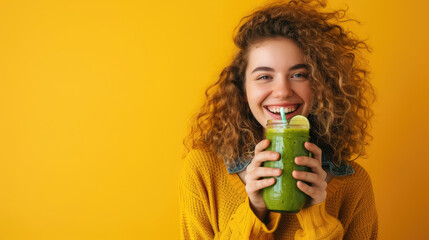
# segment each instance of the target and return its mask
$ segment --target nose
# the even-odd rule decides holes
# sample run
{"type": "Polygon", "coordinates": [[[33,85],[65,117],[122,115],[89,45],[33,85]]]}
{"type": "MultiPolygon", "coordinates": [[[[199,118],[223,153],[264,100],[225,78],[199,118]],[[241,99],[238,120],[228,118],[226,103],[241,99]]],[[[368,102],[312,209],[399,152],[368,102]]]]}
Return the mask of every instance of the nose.
{"type": "Polygon", "coordinates": [[[273,97],[278,98],[286,98],[292,96],[293,96],[294,92],[291,85],[290,80],[289,82],[287,78],[280,78],[276,80],[273,85],[273,97]]]}

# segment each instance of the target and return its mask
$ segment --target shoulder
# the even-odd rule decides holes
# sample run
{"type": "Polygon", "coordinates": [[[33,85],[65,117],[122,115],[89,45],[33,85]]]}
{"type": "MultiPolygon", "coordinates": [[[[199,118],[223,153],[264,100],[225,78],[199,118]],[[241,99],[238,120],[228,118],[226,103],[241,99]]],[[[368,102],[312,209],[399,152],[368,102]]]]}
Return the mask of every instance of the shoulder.
{"type": "Polygon", "coordinates": [[[207,170],[215,168],[219,163],[219,156],[217,156],[217,154],[200,150],[192,149],[186,156],[184,160],[184,164],[183,169],[185,171],[194,171],[192,172],[199,171],[207,171],[207,170]]]}
{"type": "Polygon", "coordinates": [[[363,166],[358,163],[354,161],[348,163],[353,167],[353,168],[355,172],[352,175],[354,178],[365,181],[370,181],[370,176],[363,166]]]}
{"type": "Polygon", "coordinates": [[[226,170],[225,165],[222,166],[223,162],[217,154],[204,151],[200,150],[192,150],[185,156],[183,167],[180,174],[179,181],[179,192],[182,192],[186,189],[190,192],[197,196],[201,197],[205,199],[207,194],[212,191],[217,182],[221,181],[223,175],[226,170]]]}
{"type": "Polygon", "coordinates": [[[352,162],[347,163],[352,166],[354,170],[354,173],[349,176],[346,181],[348,187],[350,191],[359,192],[373,191],[372,190],[372,185],[370,176],[363,166],[356,162],[352,161],[352,162]]]}
{"type": "Polygon", "coordinates": [[[216,153],[208,152],[201,150],[196,150],[192,149],[186,156],[184,160],[183,167],[181,173],[181,179],[185,178],[187,179],[191,178],[195,181],[200,181],[206,180],[212,178],[212,176],[217,174],[218,172],[222,171],[222,166],[223,162],[220,158],[216,153]]]}
{"type": "Polygon", "coordinates": [[[374,239],[374,233],[376,234],[378,221],[374,195],[372,186],[370,176],[363,166],[355,162],[348,162],[353,168],[355,173],[344,177],[344,183],[341,187],[339,193],[340,201],[336,202],[338,198],[333,200],[337,205],[336,213],[344,228],[345,233],[344,237],[347,238],[358,239],[365,238],[363,236],[372,234],[372,237],[368,236],[367,239],[374,239]]]}

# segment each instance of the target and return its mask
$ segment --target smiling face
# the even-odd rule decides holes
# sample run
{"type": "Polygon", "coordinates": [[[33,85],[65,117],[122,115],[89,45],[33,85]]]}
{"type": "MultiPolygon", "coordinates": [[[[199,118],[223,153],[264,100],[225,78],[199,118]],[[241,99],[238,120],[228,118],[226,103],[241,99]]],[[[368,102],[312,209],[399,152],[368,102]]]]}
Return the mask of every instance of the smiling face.
{"type": "Polygon", "coordinates": [[[280,112],[281,107],[285,107],[286,118],[289,119],[298,114],[308,116],[310,112],[313,95],[308,77],[308,67],[305,63],[302,50],[297,46],[293,40],[285,38],[274,38],[259,42],[250,46],[248,54],[248,61],[245,76],[245,84],[246,96],[251,112],[259,123],[265,128],[268,119],[281,119],[280,112]]]}

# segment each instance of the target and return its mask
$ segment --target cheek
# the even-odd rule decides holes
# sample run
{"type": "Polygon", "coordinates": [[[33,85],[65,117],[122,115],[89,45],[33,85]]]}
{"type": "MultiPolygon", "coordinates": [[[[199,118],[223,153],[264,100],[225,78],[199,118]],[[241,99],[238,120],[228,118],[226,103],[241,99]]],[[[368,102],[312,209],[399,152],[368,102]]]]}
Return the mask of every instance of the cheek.
{"type": "Polygon", "coordinates": [[[300,89],[303,89],[301,90],[301,94],[300,94],[303,99],[307,104],[311,104],[314,96],[313,91],[309,83],[304,87],[300,89]]]}
{"type": "Polygon", "coordinates": [[[246,96],[248,103],[251,108],[254,107],[256,106],[254,105],[259,105],[259,104],[262,100],[264,95],[264,91],[256,86],[252,85],[248,85],[247,87],[246,85],[246,96]]]}

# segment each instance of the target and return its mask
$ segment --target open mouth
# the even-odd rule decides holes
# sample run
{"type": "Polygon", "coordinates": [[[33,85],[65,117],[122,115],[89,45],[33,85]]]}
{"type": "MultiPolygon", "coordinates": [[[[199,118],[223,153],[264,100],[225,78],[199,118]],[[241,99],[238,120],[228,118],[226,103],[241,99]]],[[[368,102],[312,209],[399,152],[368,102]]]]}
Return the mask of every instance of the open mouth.
{"type": "Polygon", "coordinates": [[[282,106],[264,106],[265,109],[271,113],[276,115],[280,116],[280,110],[283,106],[286,115],[291,114],[297,111],[301,105],[302,104],[294,104],[296,105],[282,106]]]}

